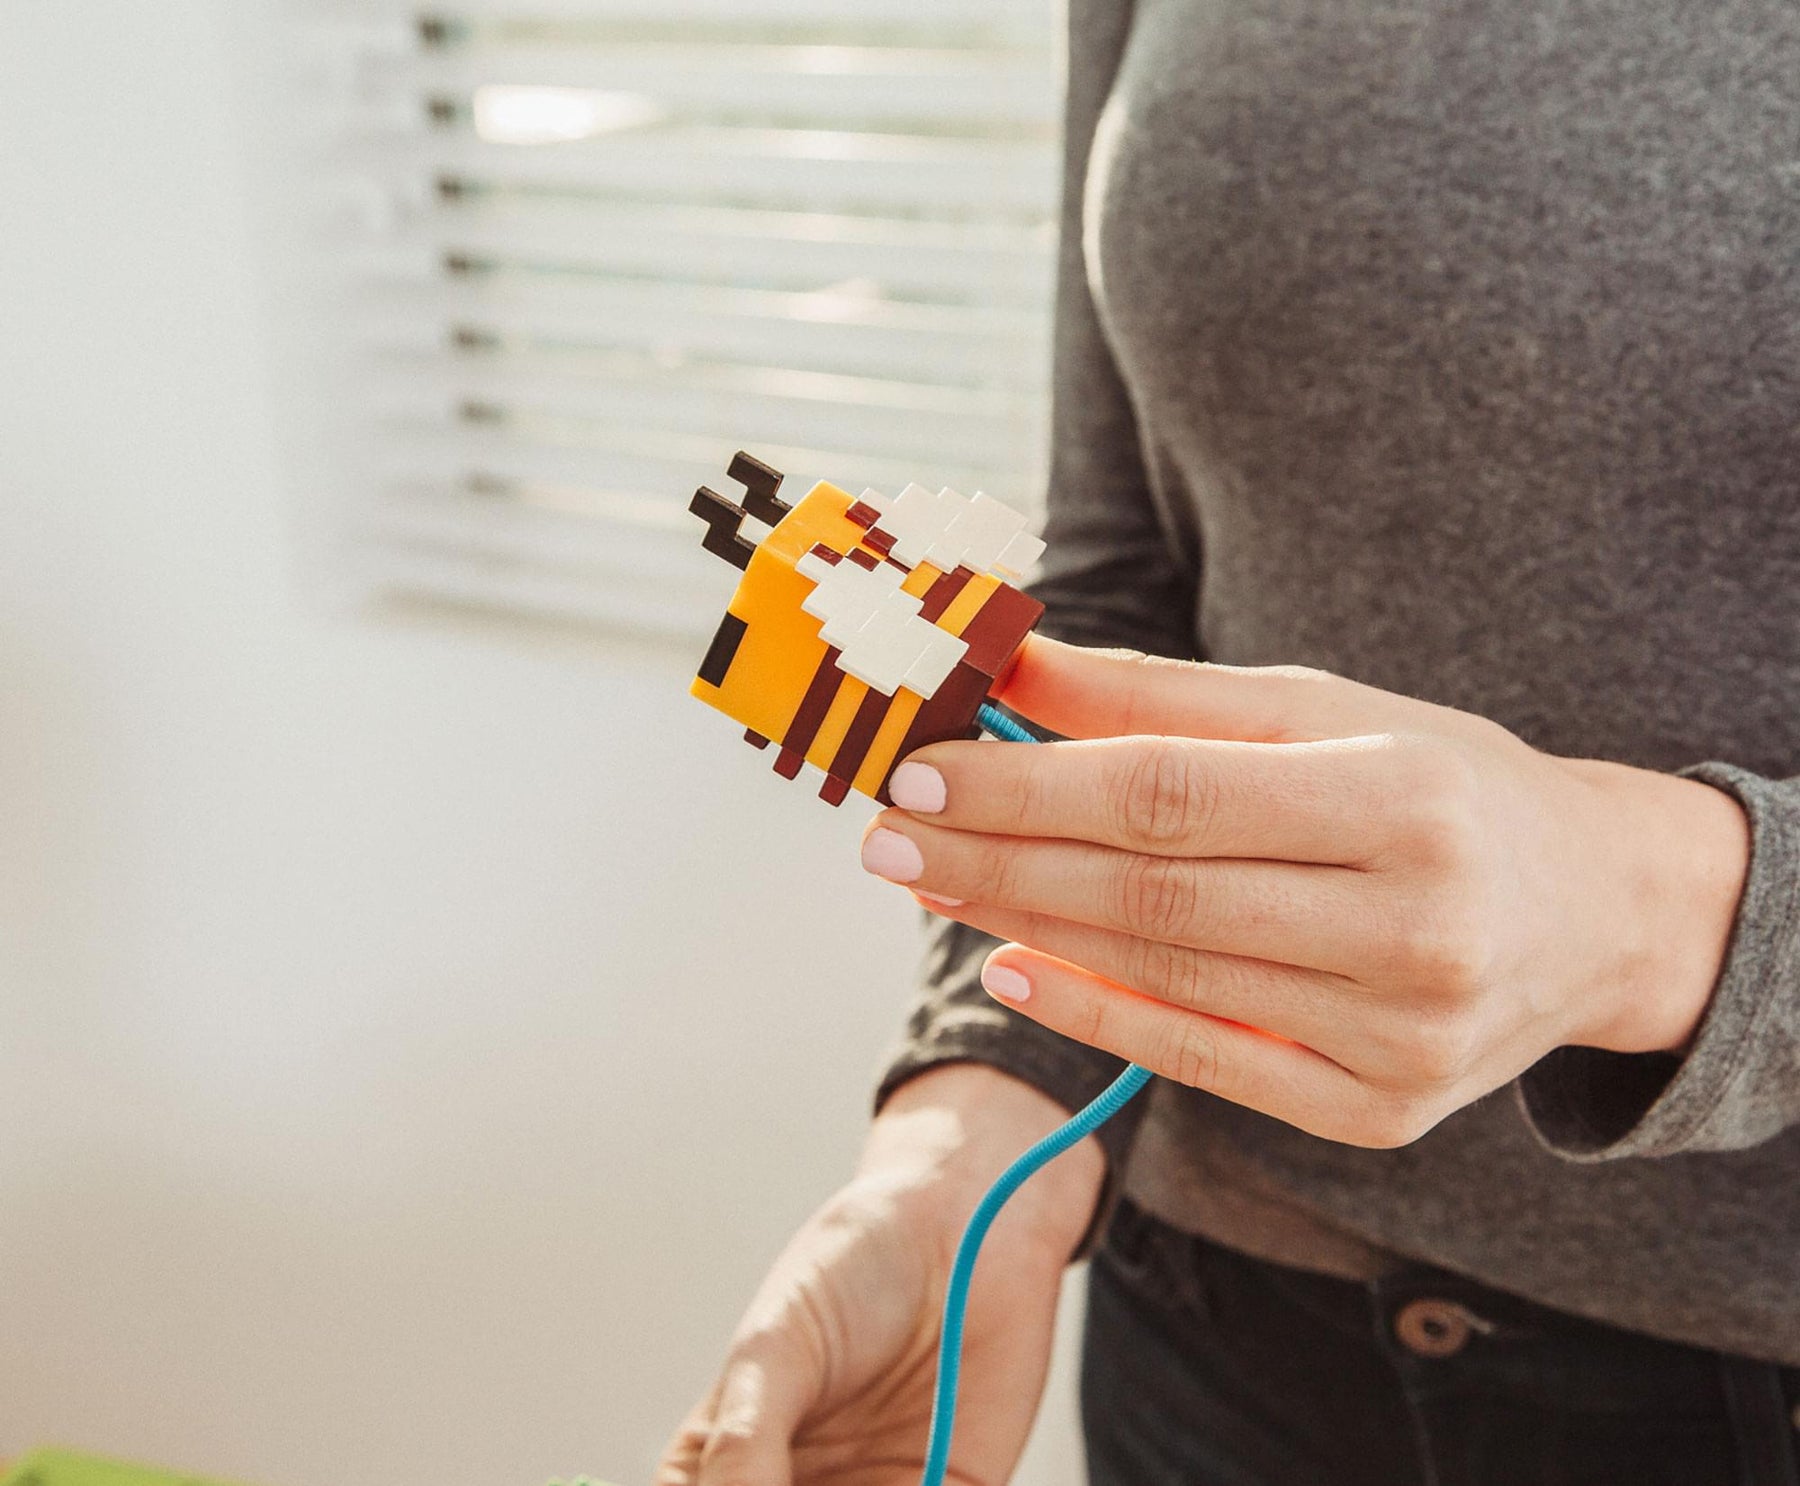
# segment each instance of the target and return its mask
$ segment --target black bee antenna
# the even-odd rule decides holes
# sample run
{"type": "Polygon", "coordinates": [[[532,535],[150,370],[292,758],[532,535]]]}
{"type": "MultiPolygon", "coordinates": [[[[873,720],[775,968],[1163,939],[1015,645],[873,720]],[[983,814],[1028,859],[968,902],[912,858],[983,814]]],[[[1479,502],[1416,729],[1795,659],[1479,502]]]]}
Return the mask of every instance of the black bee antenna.
{"type": "Polygon", "coordinates": [[[723,558],[741,571],[746,568],[755,548],[749,540],[740,534],[739,528],[747,513],[743,509],[707,487],[698,488],[688,509],[706,522],[709,528],[702,541],[703,549],[723,558]]]}
{"type": "Polygon", "coordinates": [[[704,550],[714,553],[743,571],[756,547],[739,531],[747,514],[772,526],[792,509],[776,495],[784,475],[744,451],[737,451],[728,467],[728,476],[746,489],[745,503],[741,507],[706,486],[698,487],[688,509],[707,523],[708,529],[702,543],[704,550]]]}
{"type": "Polygon", "coordinates": [[[784,478],[783,474],[741,449],[734,456],[728,468],[729,477],[744,486],[746,491],[744,506],[748,513],[772,527],[792,508],[777,497],[777,492],[784,478]]]}

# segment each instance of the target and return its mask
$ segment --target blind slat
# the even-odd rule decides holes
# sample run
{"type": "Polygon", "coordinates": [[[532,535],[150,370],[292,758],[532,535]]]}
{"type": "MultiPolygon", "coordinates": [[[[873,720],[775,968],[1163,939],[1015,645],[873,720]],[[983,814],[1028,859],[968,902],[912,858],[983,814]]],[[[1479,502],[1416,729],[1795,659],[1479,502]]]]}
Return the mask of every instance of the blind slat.
{"type": "Polygon", "coordinates": [[[513,336],[546,346],[637,349],[651,364],[677,362],[688,357],[896,378],[952,386],[1041,386],[1047,350],[1047,328],[1041,317],[1022,312],[871,303],[852,295],[811,295],[729,290],[647,281],[566,282],[547,278],[485,283],[442,277],[421,264],[419,277],[365,285],[357,318],[367,343],[441,349],[459,332],[513,336]]]}
{"type": "MultiPolygon", "coordinates": [[[[473,426],[445,419],[392,419],[378,426],[377,485],[386,488],[426,479],[444,488],[513,483],[587,492],[596,505],[619,495],[667,502],[671,517],[661,525],[676,533],[687,530],[686,499],[699,484],[719,484],[719,444],[713,439],[650,433],[623,427],[592,431],[584,442],[518,438],[502,428],[473,426]]],[[[857,490],[870,486],[895,493],[912,481],[938,486],[948,485],[966,493],[984,489],[1013,504],[1025,504],[1033,471],[966,464],[942,458],[924,462],[827,446],[784,444],[767,438],[747,438],[741,441],[782,468],[797,489],[821,477],[857,490]]]]}
{"type": "Polygon", "coordinates": [[[993,0],[974,8],[964,0],[859,0],[851,7],[838,0],[607,0],[603,5],[587,0],[535,0],[527,7],[510,0],[460,0],[453,11],[439,12],[453,23],[462,20],[507,27],[515,33],[529,34],[542,28],[561,26],[564,36],[619,27],[630,23],[753,26],[758,28],[801,27],[820,40],[848,31],[881,27],[901,35],[957,37],[970,32],[1041,45],[1056,23],[1055,0],[993,0]]]}
{"type": "Polygon", "coordinates": [[[750,447],[805,488],[815,478],[894,491],[915,480],[1031,505],[1045,443],[1059,92],[1052,70],[1053,0],[857,0],[485,0],[425,14],[378,1],[319,19],[318,41],[337,49],[338,64],[313,68],[318,199],[319,289],[341,333],[332,389],[357,492],[331,503],[345,564],[380,587],[703,634],[731,583],[700,550],[686,502],[698,483],[719,484],[732,449],[750,447]]]}
{"type": "Polygon", "coordinates": [[[380,588],[518,608],[522,600],[537,611],[681,633],[693,632],[695,614],[718,608],[722,597],[718,576],[699,552],[658,536],[461,496],[452,491],[419,492],[372,501],[352,527],[366,581],[380,588]]]}
{"type": "Polygon", "coordinates": [[[956,305],[998,304],[1041,305],[1050,288],[1050,265],[1039,235],[1025,229],[1000,232],[933,228],[915,223],[871,225],[832,218],[764,220],[759,214],[627,206],[603,212],[556,210],[432,214],[366,250],[372,268],[393,265],[403,270],[510,271],[548,275],[675,279],[796,292],[819,292],[841,283],[860,283],[884,297],[956,305]]]}
{"type": "Polygon", "coordinates": [[[505,146],[470,139],[452,151],[434,131],[345,147],[344,166],[381,180],[416,179],[454,182],[469,192],[553,193],[659,201],[696,199],[720,203],[782,205],[817,210],[931,213],[980,218],[1002,215],[1043,221],[1054,204],[1058,180],[1052,153],[1039,145],[875,136],[827,131],[740,130],[695,128],[544,146],[505,146]]]}
{"type": "Polygon", "coordinates": [[[807,46],[626,46],[611,48],[500,47],[415,54],[384,78],[384,94],[417,100],[441,97],[463,102],[484,83],[566,88],[650,96],[677,118],[803,117],[844,128],[914,124],[937,132],[1011,128],[1049,139],[1058,122],[1061,101],[1043,86],[1044,62],[1036,55],[994,51],[924,52],[899,49],[807,46]]]}
{"type": "Polygon", "coordinates": [[[1027,411],[973,407],[979,395],[965,394],[960,409],[952,397],[940,396],[933,406],[869,405],[697,385],[649,385],[606,376],[557,377],[470,360],[467,364],[438,363],[398,369],[376,364],[365,398],[376,409],[409,412],[425,409],[467,410],[465,416],[529,428],[548,423],[627,427],[706,437],[726,445],[749,429],[770,440],[795,444],[821,425],[831,428],[834,445],[853,452],[998,465],[1020,442],[1027,411]]]}

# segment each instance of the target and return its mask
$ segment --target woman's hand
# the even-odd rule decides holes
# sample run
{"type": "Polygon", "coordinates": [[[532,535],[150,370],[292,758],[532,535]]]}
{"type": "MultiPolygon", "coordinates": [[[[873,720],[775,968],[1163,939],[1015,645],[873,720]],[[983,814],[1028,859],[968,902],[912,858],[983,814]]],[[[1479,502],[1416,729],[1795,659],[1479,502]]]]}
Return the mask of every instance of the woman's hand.
{"type": "MultiPolygon", "coordinates": [[[[967,1218],[990,1183],[1015,1157],[1066,1119],[1068,1112],[1024,1083],[988,1067],[965,1063],[930,1070],[897,1089],[876,1120],[854,1179],[803,1226],[775,1264],[736,1331],[718,1380],[671,1440],[655,1480],[658,1486],[917,1486],[924,1464],[942,1302],[955,1249],[967,1218]]],[[[1000,1215],[984,1247],[971,1294],[950,1479],[962,1486],[1004,1486],[1024,1447],[1046,1376],[1061,1272],[1091,1217],[1103,1174],[1103,1156],[1090,1139],[1035,1176],[1000,1215]]]]}
{"type": "Polygon", "coordinates": [[[1565,1043],[1632,1052],[1684,1049],[1704,1012],[1727,944],[1748,858],[1748,826],[1734,800],[1704,784],[1615,764],[1549,757],[1490,721],[1316,672],[1200,665],[1081,650],[1034,637],[1007,684],[1004,701],[1074,741],[1046,746],[948,742],[918,751],[892,777],[894,803],[864,838],[864,866],[914,889],[930,908],[1008,940],[983,970],[989,992],[1052,1028],[1325,1137],[1368,1147],[1405,1144],[1565,1043]]]}

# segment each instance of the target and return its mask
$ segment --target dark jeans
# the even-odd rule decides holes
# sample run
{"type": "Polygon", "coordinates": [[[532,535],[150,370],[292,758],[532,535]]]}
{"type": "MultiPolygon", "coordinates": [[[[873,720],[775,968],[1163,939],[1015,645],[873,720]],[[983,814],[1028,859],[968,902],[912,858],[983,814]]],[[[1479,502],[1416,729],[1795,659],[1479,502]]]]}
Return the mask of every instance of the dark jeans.
{"type": "Polygon", "coordinates": [[[1364,1286],[1256,1261],[1170,1228],[1122,1204],[1091,1267],[1081,1393],[1091,1486],[1800,1486],[1800,1372],[1674,1344],[1566,1316],[1438,1270],[1414,1267],[1364,1286]]]}

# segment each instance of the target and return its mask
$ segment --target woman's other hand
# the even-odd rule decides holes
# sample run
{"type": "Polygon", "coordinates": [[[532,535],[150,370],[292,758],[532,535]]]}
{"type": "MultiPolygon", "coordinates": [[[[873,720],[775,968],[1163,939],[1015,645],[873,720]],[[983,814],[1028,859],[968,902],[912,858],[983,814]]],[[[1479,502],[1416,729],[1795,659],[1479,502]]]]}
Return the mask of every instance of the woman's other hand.
{"type": "MultiPolygon", "coordinates": [[[[1068,1117],[1060,1105],[1009,1075],[973,1063],[932,1069],[900,1086],[877,1117],[855,1177],[798,1231],[766,1278],[736,1331],[717,1380],[671,1440],[655,1480],[658,1486],[916,1486],[922,1473],[935,1374],[941,1308],[956,1245],[978,1198],[1012,1160],[1068,1117]]],[[[1103,1154],[1090,1138],[1033,1178],[1004,1210],[987,1239],[971,1292],[950,1477],[961,1486],[1004,1486],[1025,1445],[1046,1378],[1061,1274],[1092,1215],[1103,1175],[1103,1154]]]]}

